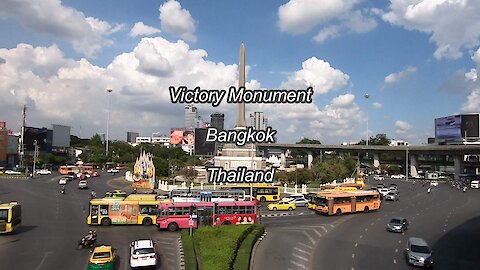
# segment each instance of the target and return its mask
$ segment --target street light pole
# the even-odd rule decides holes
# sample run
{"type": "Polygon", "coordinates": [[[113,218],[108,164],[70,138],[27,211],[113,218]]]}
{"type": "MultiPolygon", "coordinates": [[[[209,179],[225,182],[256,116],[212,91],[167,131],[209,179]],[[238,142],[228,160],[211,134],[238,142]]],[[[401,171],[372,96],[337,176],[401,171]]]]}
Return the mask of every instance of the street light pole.
{"type": "Polygon", "coordinates": [[[364,96],[367,101],[366,112],[367,110],[366,126],[366,146],[368,146],[369,142],[369,135],[368,137],[369,129],[369,117],[368,104],[368,100],[370,96],[369,94],[365,94],[364,96]]]}
{"type": "Polygon", "coordinates": [[[107,121],[106,138],[106,155],[108,158],[109,148],[109,127],[110,109],[110,93],[114,90],[110,89],[107,89],[108,102],[107,111],[107,121]]]}

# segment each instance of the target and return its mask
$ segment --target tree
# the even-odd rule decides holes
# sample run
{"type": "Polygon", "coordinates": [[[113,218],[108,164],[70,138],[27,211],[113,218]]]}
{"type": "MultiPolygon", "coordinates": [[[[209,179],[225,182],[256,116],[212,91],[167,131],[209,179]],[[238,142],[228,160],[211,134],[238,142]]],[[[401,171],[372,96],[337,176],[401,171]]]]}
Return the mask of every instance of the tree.
{"type": "MultiPolygon", "coordinates": [[[[307,151],[303,149],[293,149],[291,153],[292,155],[296,160],[296,162],[298,162],[303,159],[303,157],[307,156],[307,151]]],[[[299,141],[295,143],[298,144],[321,144],[321,142],[319,140],[306,138],[303,138],[299,141]]]]}
{"type": "Polygon", "coordinates": [[[298,144],[321,144],[321,142],[319,140],[306,138],[303,138],[299,141],[295,143],[298,144]]]}
{"type": "Polygon", "coordinates": [[[179,175],[181,175],[187,180],[187,184],[190,185],[190,184],[198,175],[198,174],[197,170],[189,168],[183,168],[179,173],[179,175]]]}
{"type": "MultiPolygon", "coordinates": [[[[369,137],[369,145],[384,145],[386,146],[390,144],[391,140],[388,138],[387,138],[386,134],[376,134],[376,136],[374,137],[369,137]]],[[[366,145],[364,138],[355,145],[366,145]]]]}

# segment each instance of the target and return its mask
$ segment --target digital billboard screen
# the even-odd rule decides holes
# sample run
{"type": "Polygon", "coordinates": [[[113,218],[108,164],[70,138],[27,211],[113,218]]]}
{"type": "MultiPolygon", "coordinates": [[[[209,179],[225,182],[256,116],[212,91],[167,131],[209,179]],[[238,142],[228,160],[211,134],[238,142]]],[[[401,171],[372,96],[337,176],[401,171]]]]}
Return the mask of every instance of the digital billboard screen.
{"type": "Polygon", "coordinates": [[[24,134],[24,140],[25,150],[28,151],[33,151],[35,150],[35,140],[39,148],[39,151],[46,151],[51,150],[51,138],[47,135],[51,135],[46,128],[25,127],[24,134]]]}
{"type": "Polygon", "coordinates": [[[195,130],[195,154],[198,155],[213,155],[215,151],[215,142],[207,142],[206,139],[207,132],[207,128],[198,128],[196,129],[195,130]]]}
{"type": "Polygon", "coordinates": [[[462,124],[461,122],[462,128],[462,134],[464,137],[473,138],[478,138],[480,134],[479,129],[480,120],[479,118],[479,114],[473,114],[469,115],[462,115],[462,124]]]}
{"type": "Polygon", "coordinates": [[[171,128],[170,139],[170,144],[173,145],[177,145],[182,144],[184,135],[184,129],[182,128],[171,128]]]}
{"type": "Polygon", "coordinates": [[[435,137],[438,138],[458,138],[462,137],[462,129],[461,118],[460,114],[455,116],[451,116],[439,118],[435,119],[435,137]]]}

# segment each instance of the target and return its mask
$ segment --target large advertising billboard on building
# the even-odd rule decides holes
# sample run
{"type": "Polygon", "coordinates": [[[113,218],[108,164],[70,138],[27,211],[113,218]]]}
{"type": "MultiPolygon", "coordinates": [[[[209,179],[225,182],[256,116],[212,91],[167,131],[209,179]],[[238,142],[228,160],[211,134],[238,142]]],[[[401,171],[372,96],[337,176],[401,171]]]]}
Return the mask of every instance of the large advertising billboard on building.
{"type": "Polygon", "coordinates": [[[45,151],[50,152],[52,147],[51,144],[51,137],[48,135],[52,135],[50,131],[49,133],[47,128],[45,128],[25,127],[24,135],[25,149],[27,151],[34,151],[35,149],[34,143],[36,142],[39,148],[39,151],[45,151]]]}
{"type": "Polygon", "coordinates": [[[462,119],[460,115],[455,115],[457,116],[449,116],[435,119],[435,137],[438,138],[442,139],[451,138],[458,138],[462,137],[462,123],[461,119],[462,119]]]}
{"type": "Polygon", "coordinates": [[[462,136],[468,138],[479,138],[480,136],[479,127],[480,123],[479,114],[473,114],[469,115],[462,115],[462,124],[461,122],[462,130],[462,136]]]}
{"type": "Polygon", "coordinates": [[[194,145],[195,143],[195,135],[194,131],[187,131],[183,128],[171,128],[170,139],[170,144],[173,145],[194,145]]]}
{"type": "Polygon", "coordinates": [[[207,132],[207,128],[199,128],[195,129],[195,155],[214,155],[215,149],[215,142],[207,142],[206,139],[207,132]]]}
{"type": "Polygon", "coordinates": [[[69,126],[59,125],[53,124],[52,127],[53,132],[52,137],[52,146],[55,147],[62,147],[67,148],[65,147],[70,147],[70,135],[71,127],[69,126]]]}

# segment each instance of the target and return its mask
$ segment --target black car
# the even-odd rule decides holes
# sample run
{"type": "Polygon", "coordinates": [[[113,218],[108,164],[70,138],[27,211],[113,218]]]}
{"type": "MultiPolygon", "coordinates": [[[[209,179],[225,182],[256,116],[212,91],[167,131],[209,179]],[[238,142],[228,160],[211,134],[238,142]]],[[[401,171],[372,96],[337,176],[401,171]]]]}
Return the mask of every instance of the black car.
{"type": "Polygon", "coordinates": [[[395,217],[394,219],[393,217],[387,225],[387,229],[388,231],[397,232],[403,232],[406,230],[408,230],[408,222],[405,218],[399,217],[395,217]]]}

